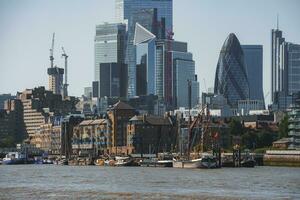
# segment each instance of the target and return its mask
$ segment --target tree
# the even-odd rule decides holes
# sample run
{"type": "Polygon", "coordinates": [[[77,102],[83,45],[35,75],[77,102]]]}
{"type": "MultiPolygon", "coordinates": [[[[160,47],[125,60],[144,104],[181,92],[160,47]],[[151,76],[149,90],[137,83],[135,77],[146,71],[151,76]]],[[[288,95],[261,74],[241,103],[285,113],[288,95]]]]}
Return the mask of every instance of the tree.
{"type": "Polygon", "coordinates": [[[229,131],[231,135],[237,136],[241,136],[243,133],[243,127],[240,121],[236,120],[237,119],[232,119],[229,124],[229,131]]]}
{"type": "Polygon", "coordinates": [[[288,136],[288,115],[285,115],[283,119],[280,121],[279,128],[279,138],[289,137],[288,136]]]}
{"type": "Polygon", "coordinates": [[[260,148],[272,146],[272,144],[274,140],[273,134],[269,132],[263,131],[262,131],[258,133],[258,148],[260,148]]]}
{"type": "Polygon", "coordinates": [[[243,146],[247,148],[248,149],[255,149],[257,145],[258,139],[258,137],[256,133],[254,132],[252,132],[248,130],[247,132],[242,135],[242,142],[243,146]]]}

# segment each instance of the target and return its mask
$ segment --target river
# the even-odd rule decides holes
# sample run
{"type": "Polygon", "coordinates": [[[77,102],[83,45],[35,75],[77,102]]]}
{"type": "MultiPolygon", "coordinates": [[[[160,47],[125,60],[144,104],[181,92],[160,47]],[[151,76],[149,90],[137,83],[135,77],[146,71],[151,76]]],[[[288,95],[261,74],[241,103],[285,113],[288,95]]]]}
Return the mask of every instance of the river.
{"type": "Polygon", "coordinates": [[[135,167],[109,167],[87,166],[68,166],[46,165],[16,165],[12,166],[0,165],[0,199],[106,199],[300,199],[300,168],[272,167],[238,168],[227,168],[206,170],[202,169],[151,168],[135,167]]]}

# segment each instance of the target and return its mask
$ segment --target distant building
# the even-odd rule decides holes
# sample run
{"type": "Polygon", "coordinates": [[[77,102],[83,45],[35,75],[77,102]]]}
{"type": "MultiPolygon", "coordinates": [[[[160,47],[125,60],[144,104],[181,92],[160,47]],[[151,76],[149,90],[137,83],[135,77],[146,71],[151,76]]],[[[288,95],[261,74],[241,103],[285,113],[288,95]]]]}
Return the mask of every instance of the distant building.
{"type": "Polygon", "coordinates": [[[118,154],[123,153],[127,154],[129,153],[127,147],[127,125],[129,121],[136,113],[135,114],[135,109],[129,105],[120,101],[114,105],[109,109],[108,114],[108,118],[110,119],[111,123],[111,138],[112,136],[111,142],[112,144],[109,153],[113,153],[118,154]]]}
{"type": "Polygon", "coordinates": [[[291,144],[289,145],[289,149],[300,149],[300,93],[298,93],[298,95],[297,99],[295,103],[291,109],[288,113],[289,119],[289,127],[288,125],[289,130],[288,134],[291,138],[291,144]]]}
{"type": "Polygon", "coordinates": [[[228,100],[228,104],[233,108],[237,108],[237,104],[238,100],[244,100],[249,99],[249,83],[245,64],[243,51],[237,38],[232,32],[225,41],[221,50],[217,66],[215,78],[215,84],[214,88],[215,90],[215,94],[222,94],[228,100]]]}
{"type": "Polygon", "coordinates": [[[5,103],[5,109],[0,109],[0,148],[3,147],[15,147],[15,144],[21,142],[25,139],[26,135],[24,133],[24,125],[22,115],[22,109],[21,102],[17,100],[7,100],[5,103]]]}
{"type": "Polygon", "coordinates": [[[92,84],[92,94],[93,98],[99,97],[99,81],[93,81],[92,84]]]}
{"type": "MultiPolygon", "coordinates": [[[[165,36],[167,31],[172,32],[173,26],[173,0],[159,0],[161,1],[153,0],[142,0],[144,1],[136,0],[116,0],[115,6],[116,10],[116,20],[123,23],[126,19],[128,26],[128,35],[126,55],[126,64],[128,64],[128,75],[129,77],[128,94],[131,98],[136,95],[136,55],[135,48],[133,43],[135,31],[135,27],[137,22],[143,26],[147,28],[145,23],[143,23],[144,19],[148,14],[146,13],[151,9],[156,9],[157,15],[157,19],[162,23],[158,23],[155,25],[159,28],[160,24],[165,24],[165,29],[161,33],[156,35],[158,39],[164,39],[161,37],[165,36]],[[145,12],[142,11],[145,10],[145,12]]],[[[147,30],[151,31],[150,29],[147,30]]]]}
{"type": "Polygon", "coordinates": [[[300,45],[284,41],[286,40],[282,36],[282,31],[278,29],[273,29],[271,34],[272,40],[271,46],[272,52],[271,56],[272,60],[271,59],[272,69],[272,83],[271,87],[272,91],[272,110],[286,110],[293,103],[293,95],[300,91],[300,73],[299,75],[300,65],[299,61],[300,57],[300,45]]]}
{"type": "Polygon", "coordinates": [[[10,94],[0,94],[0,109],[4,109],[4,102],[9,99],[15,99],[16,96],[14,96],[10,94]]]}
{"type": "MultiPolygon", "coordinates": [[[[95,70],[94,74],[95,76],[94,80],[99,82],[98,93],[100,96],[101,86],[101,75],[100,64],[105,63],[113,63],[124,64],[125,54],[126,32],[126,25],[121,23],[105,23],[97,26],[96,25],[95,46],[95,70]]],[[[126,87],[125,83],[123,83],[126,87]]]]}
{"type": "Polygon", "coordinates": [[[136,96],[143,95],[155,94],[155,46],[156,36],[138,23],[137,23],[135,28],[135,32],[134,45],[136,45],[136,96]]]}
{"type": "Polygon", "coordinates": [[[44,87],[39,87],[32,89],[27,89],[22,92],[17,94],[17,98],[21,101],[23,109],[23,114],[22,112],[25,128],[25,135],[28,135],[30,140],[35,134],[39,134],[40,129],[41,125],[47,124],[51,123],[59,118],[68,114],[76,111],[75,105],[77,101],[74,97],[69,97],[63,101],[60,94],[55,94],[51,91],[47,91],[44,87]]]}
{"type": "Polygon", "coordinates": [[[61,126],[60,124],[46,123],[40,125],[39,130],[36,134],[32,135],[30,143],[35,145],[35,147],[46,152],[51,155],[60,155],[61,151],[61,126]]]}
{"type": "Polygon", "coordinates": [[[249,95],[249,99],[254,100],[264,101],[263,86],[263,46],[261,45],[242,45],[242,47],[244,54],[245,66],[246,64],[247,73],[249,84],[250,93],[249,95]]]}
{"type": "Polygon", "coordinates": [[[24,107],[23,109],[22,102],[18,99],[9,99],[5,101],[4,105],[4,109],[7,113],[9,117],[8,125],[9,127],[9,133],[13,136],[15,141],[17,142],[21,142],[22,140],[26,138],[25,131],[23,113],[24,107]]]}
{"type": "Polygon", "coordinates": [[[222,95],[217,95],[210,93],[202,93],[202,104],[203,106],[207,105],[210,110],[210,114],[213,116],[226,117],[230,117],[235,115],[236,113],[236,109],[231,108],[231,107],[228,103],[227,99],[222,95]]]}
{"type": "Polygon", "coordinates": [[[84,96],[90,99],[91,97],[92,99],[92,91],[93,93],[92,87],[85,87],[84,90],[84,96]]]}
{"type": "Polygon", "coordinates": [[[79,101],[76,105],[76,111],[78,111],[83,114],[87,116],[91,115],[95,115],[98,114],[98,98],[91,98],[81,97],[80,99],[79,97],[79,101]]]}
{"type": "Polygon", "coordinates": [[[264,101],[262,100],[251,100],[247,99],[249,100],[239,100],[238,103],[238,109],[237,107],[239,115],[249,115],[250,113],[250,111],[254,110],[258,111],[256,110],[263,110],[265,109],[264,105],[264,101]]]}
{"type": "Polygon", "coordinates": [[[280,52],[280,46],[285,40],[282,36],[282,31],[278,29],[278,26],[277,29],[272,29],[271,34],[271,68],[272,72],[271,81],[271,90],[272,102],[276,101],[275,100],[275,93],[278,92],[282,91],[283,87],[283,79],[282,81],[283,75],[283,69],[284,67],[280,65],[280,57],[281,59],[280,52]]]}
{"type": "Polygon", "coordinates": [[[287,95],[292,95],[300,91],[300,45],[287,42],[283,42],[281,45],[281,50],[280,48],[281,56],[281,65],[285,66],[285,70],[283,75],[283,79],[284,83],[283,82],[285,93],[286,91],[287,95]]]}
{"type": "Polygon", "coordinates": [[[126,97],[127,93],[127,67],[125,64],[115,63],[101,63],[100,66],[100,97],[106,97],[104,96],[111,97],[126,97]]]}
{"type": "Polygon", "coordinates": [[[103,155],[107,153],[110,146],[111,148],[111,134],[110,123],[108,119],[96,119],[94,120],[85,120],[83,121],[73,128],[72,145],[72,147],[73,155],[91,157],[98,157],[98,155],[103,155]]]}
{"type": "Polygon", "coordinates": [[[130,119],[127,128],[127,146],[130,154],[155,154],[164,152],[168,152],[172,151],[176,144],[176,130],[171,118],[167,117],[156,116],[146,115],[138,115],[140,116],[135,116],[130,119]]]}
{"type": "Polygon", "coordinates": [[[55,67],[48,68],[49,82],[49,90],[53,92],[55,94],[61,94],[62,96],[63,90],[63,78],[64,70],[63,68],[59,68],[55,66],[55,67]]]}

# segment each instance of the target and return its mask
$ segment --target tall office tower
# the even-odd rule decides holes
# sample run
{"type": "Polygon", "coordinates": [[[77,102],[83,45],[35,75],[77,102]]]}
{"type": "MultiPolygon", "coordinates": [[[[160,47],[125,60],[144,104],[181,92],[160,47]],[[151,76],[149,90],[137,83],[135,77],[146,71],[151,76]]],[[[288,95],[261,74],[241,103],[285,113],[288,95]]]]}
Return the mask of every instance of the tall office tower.
{"type": "Polygon", "coordinates": [[[300,91],[300,75],[299,71],[300,69],[300,61],[299,63],[300,55],[300,45],[284,41],[286,40],[282,36],[282,31],[279,30],[277,25],[277,29],[272,29],[271,38],[272,36],[271,47],[272,53],[271,58],[272,58],[271,62],[272,68],[272,83],[271,87],[272,91],[272,101],[273,109],[284,110],[289,107],[290,107],[294,100],[293,95],[300,91]]]}
{"type": "Polygon", "coordinates": [[[63,68],[59,68],[55,66],[55,67],[48,68],[49,82],[49,90],[53,92],[55,94],[61,94],[62,96],[63,90],[63,78],[64,70],[63,68]]]}
{"type": "Polygon", "coordinates": [[[195,63],[193,59],[192,53],[187,51],[187,43],[171,40],[157,40],[155,46],[155,93],[159,99],[163,99],[169,107],[188,107],[188,80],[192,81],[192,107],[198,102],[199,94],[199,84],[195,77],[195,63]]]}
{"type": "MultiPolygon", "coordinates": [[[[96,33],[94,46],[95,50],[95,81],[101,82],[100,78],[101,76],[100,71],[100,63],[117,63],[122,64],[124,63],[126,34],[126,25],[121,23],[104,23],[96,26],[96,33]]],[[[99,89],[98,94],[100,94],[101,87],[99,83],[99,89]]],[[[123,85],[127,85],[125,82],[123,85]]]]}
{"type": "Polygon", "coordinates": [[[242,45],[243,52],[244,54],[244,58],[246,66],[248,78],[250,91],[250,100],[259,100],[264,102],[263,87],[263,46],[261,45],[242,45]]]}
{"type": "Polygon", "coordinates": [[[116,19],[120,22],[127,21],[128,27],[128,37],[126,53],[126,64],[128,64],[128,73],[129,77],[128,88],[128,96],[136,96],[136,59],[135,48],[133,43],[136,23],[140,23],[142,26],[146,27],[147,25],[142,22],[145,15],[145,13],[141,10],[146,9],[152,9],[156,8],[157,15],[157,19],[162,22],[156,24],[159,26],[162,24],[165,26],[165,33],[159,34],[159,31],[156,33],[149,29],[148,30],[156,35],[158,39],[163,39],[167,32],[172,32],[173,16],[173,0],[142,0],[144,1],[138,0],[115,0],[116,15],[116,19]]]}
{"type": "Polygon", "coordinates": [[[235,35],[235,34],[231,33],[227,38],[224,43],[220,53],[219,59],[216,70],[214,90],[215,94],[221,94],[228,100],[228,104],[232,107],[236,109],[238,100],[244,100],[249,99],[249,84],[244,60],[244,56],[243,51],[240,45],[239,41],[235,35]]]}
{"type": "Polygon", "coordinates": [[[198,103],[199,95],[199,83],[195,74],[195,64],[192,53],[187,51],[187,43],[183,42],[179,42],[175,41],[172,46],[172,50],[170,53],[172,64],[172,75],[171,73],[172,81],[172,89],[173,103],[174,107],[189,107],[188,96],[188,81],[191,81],[192,94],[191,99],[191,106],[194,107],[198,103]]]}
{"type": "Polygon", "coordinates": [[[92,97],[94,98],[99,97],[99,81],[93,81],[92,84],[92,97]]]}
{"type": "Polygon", "coordinates": [[[279,30],[277,26],[277,29],[272,29],[271,36],[271,69],[272,73],[271,80],[271,92],[272,102],[274,103],[276,99],[276,93],[283,91],[283,76],[284,66],[281,65],[280,47],[281,45],[285,40],[282,36],[282,31],[279,30]]]}
{"type": "Polygon", "coordinates": [[[134,44],[136,48],[136,94],[137,96],[155,94],[155,46],[156,36],[138,23],[136,23],[134,42],[134,44]]]}
{"type": "Polygon", "coordinates": [[[188,81],[191,81],[191,106],[193,107],[198,104],[199,94],[199,83],[197,80],[197,76],[195,76],[195,62],[192,60],[186,60],[178,58],[174,60],[174,78],[173,82],[174,101],[175,107],[183,107],[187,108],[189,107],[188,90],[188,85],[189,85],[188,81]]]}
{"type": "Polygon", "coordinates": [[[281,55],[280,62],[281,60],[280,65],[283,66],[283,89],[285,94],[288,95],[292,95],[299,92],[300,90],[300,45],[287,42],[283,42],[280,47],[280,57],[281,55]]]}
{"type": "Polygon", "coordinates": [[[115,63],[101,63],[100,66],[100,97],[122,97],[126,96],[127,89],[123,83],[125,83],[127,78],[127,67],[125,64],[115,63]]]}

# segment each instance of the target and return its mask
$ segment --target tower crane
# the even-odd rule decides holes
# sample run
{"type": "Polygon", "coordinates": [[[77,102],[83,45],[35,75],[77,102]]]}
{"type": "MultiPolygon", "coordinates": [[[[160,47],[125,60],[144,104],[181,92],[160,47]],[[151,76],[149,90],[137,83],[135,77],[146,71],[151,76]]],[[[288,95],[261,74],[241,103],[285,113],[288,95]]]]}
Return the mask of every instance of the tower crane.
{"type": "Polygon", "coordinates": [[[51,68],[53,68],[54,62],[54,55],[53,57],[54,48],[55,34],[55,33],[54,31],[52,38],[52,45],[50,51],[50,56],[51,68]]]}
{"type": "Polygon", "coordinates": [[[62,53],[63,51],[62,56],[63,57],[65,58],[65,84],[63,86],[63,96],[66,97],[68,96],[68,89],[67,91],[68,86],[67,71],[68,56],[65,51],[63,46],[62,49],[62,53]]]}

